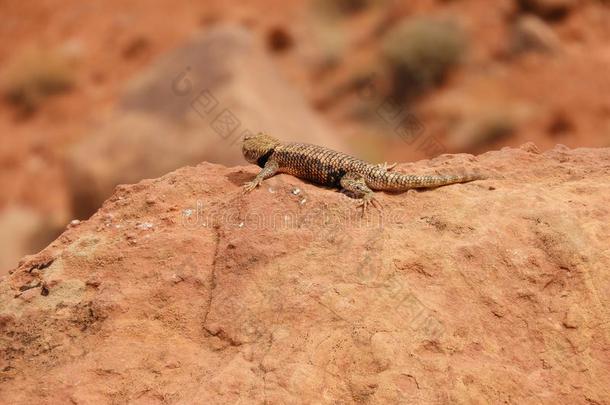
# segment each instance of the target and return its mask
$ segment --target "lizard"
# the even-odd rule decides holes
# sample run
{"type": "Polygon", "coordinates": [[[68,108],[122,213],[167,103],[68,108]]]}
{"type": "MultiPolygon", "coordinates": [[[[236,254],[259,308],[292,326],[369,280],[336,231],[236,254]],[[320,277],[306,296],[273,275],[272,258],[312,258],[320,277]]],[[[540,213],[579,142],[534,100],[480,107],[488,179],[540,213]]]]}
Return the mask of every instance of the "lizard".
{"type": "Polygon", "coordinates": [[[391,171],[395,165],[379,164],[372,164],[347,154],[316,145],[304,143],[284,143],[265,133],[261,133],[244,136],[242,147],[243,156],[250,163],[255,164],[262,168],[253,180],[245,183],[243,187],[244,193],[252,191],[265,180],[279,173],[284,173],[325,186],[341,188],[360,200],[358,207],[362,207],[363,215],[369,205],[381,210],[381,205],[375,197],[374,191],[404,192],[410,189],[425,188],[432,188],[457,183],[463,183],[483,179],[480,175],[410,175],[391,171]]]}

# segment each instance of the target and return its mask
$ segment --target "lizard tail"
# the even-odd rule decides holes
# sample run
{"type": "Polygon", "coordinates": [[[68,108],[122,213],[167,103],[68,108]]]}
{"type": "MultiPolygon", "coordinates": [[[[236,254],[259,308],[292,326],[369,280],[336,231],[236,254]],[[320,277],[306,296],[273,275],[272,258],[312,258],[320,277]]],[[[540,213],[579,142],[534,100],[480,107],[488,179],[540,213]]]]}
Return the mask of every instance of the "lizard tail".
{"type": "Polygon", "coordinates": [[[388,175],[384,182],[379,189],[387,191],[405,191],[409,189],[420,188],[433,188],[450,184],[461,183],[484,179],[484,177],[478,174],[456,175],[432,175],[428,176],[410,175],[399,173],[388,173],[388,175]]]}

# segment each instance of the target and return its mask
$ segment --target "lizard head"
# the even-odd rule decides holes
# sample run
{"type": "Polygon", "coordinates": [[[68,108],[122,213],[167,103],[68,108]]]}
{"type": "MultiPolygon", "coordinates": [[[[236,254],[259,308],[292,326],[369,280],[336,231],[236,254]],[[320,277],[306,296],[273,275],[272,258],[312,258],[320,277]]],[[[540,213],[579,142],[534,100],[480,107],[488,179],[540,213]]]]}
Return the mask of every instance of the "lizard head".
{"type": "Polygon", "coordinates": [[[243,141],[242,152],[246,160],[251,163],[259,165],[260,167],[264,167],[265,163],[273,152],[276,146],[280,144],[279,140],[262,132],[255,135],[246,135],[243,141]]]}

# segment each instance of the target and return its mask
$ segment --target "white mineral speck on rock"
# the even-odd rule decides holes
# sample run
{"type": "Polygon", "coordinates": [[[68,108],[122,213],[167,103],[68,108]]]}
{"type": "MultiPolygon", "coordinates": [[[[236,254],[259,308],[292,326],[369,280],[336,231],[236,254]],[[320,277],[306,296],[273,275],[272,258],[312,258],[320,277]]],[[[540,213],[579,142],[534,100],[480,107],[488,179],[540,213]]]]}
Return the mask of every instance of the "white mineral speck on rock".
{"type": "Polygon", "coordinates": [[[153,228],[154,225],[152,223],[146,222],[137,225],[137,228],[146,230],[149,229],[153,228]]]}
{"type": "Polygon", "coordinates": [[[183,210],[183,215],[186,217],[190,217],[192,215],[193,211],[192,209],[187,209],[183,210]]]}
{"type": "Polygon", "coordinates": [[[302,191],[298,188],[294,188],[292,191],[292,193],[295,195],[297,195],[302,191]]]}

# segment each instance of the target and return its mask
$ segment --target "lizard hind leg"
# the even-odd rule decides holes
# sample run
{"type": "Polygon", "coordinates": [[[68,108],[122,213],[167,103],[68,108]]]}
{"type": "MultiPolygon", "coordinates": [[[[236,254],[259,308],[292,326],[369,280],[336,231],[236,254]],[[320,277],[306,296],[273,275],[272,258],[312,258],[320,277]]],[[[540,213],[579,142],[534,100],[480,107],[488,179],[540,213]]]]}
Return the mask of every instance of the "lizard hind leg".
{"type": "Polygon", "coordinates": [[[363,176],[362,176],[357,173],[348,172],[340,179],[340,184],[343,189],[356,197],[362,199],[358,206],[362,208],[362,213],[364,214],[369,205],[381,210],[381,204],[376,199],[373,191],[368,186],[363,176]]]}

